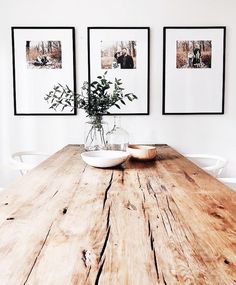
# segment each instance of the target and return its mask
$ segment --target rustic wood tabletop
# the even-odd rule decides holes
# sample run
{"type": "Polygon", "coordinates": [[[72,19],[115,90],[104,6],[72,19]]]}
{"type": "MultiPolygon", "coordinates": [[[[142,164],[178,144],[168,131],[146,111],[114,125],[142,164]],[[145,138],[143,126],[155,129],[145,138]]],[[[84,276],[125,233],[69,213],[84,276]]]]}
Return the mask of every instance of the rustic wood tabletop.
{"type": "Polygon", "coordinates": [[[157,145],[158,156],[156,160],[151,162],[126,161],[122,166],[110,169],[99,169],[88,166],[79,158],[83,147],[76,145],[68,145],[12,185],[0,194],[0,285],[7,285],[55,285],[95,284],[107,285],[196,284],[227,285],[236,284],[236,193],[205,172],[167,145],[157,145]]]}

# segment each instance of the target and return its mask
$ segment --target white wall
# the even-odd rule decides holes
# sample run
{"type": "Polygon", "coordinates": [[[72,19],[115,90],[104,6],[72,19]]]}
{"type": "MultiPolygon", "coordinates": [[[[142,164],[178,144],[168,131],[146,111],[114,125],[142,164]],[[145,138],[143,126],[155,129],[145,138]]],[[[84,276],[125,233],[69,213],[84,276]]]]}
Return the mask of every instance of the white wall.
{"type": "Polygon", "coordinates": [[[11,0],[0,2],[0,33],[1,37],[0,54],[0,163],[6,163],[10,153],[18,150],[29,149],[37,149],[52,152],[70,143],[83,143],[83,126],[86,117],[82,114],[70,117],[35,117],[13,116],[13,109],[11,38],[11,26],[75,26],[76,34],[77,86],[81,86],[82,82],[87,79],[87,49],[86,40],[87,26],[150,26],[151,30],[150,94],[151,106],[149,116],[126,116],[122,118],[123,125],[129,132],[131,136],[131,142],[144,143],[166,143],[183,153],[191,152],[198,153],[214,153],[226,157],[229,161],[225,175],[236,175],[236,143],[235,124],[236,120],[235,71],[236,55],[235,51],[236,41],[236,22],[235,11],[236,5],[235,0],[200,0],[196,1],[190,0],[119,0],[115,1],[107,0],[69,0],[65,1],[51,0],[32,1],[28,0],[11,0]],[[227,26],[226,73],[225,115],[179,116],[165,116],[161,115],[162,101],[162,26],[182,26],[204,25],[223,25],[227,26]]]}

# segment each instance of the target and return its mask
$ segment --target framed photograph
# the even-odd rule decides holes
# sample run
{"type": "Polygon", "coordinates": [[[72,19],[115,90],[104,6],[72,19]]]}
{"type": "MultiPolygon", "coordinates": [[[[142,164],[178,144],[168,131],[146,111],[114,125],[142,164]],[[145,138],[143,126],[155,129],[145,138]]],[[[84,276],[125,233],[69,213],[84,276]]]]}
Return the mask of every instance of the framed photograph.
{"type": "Polygon", "coordinates": [[[70,89],[76,92],[75,69],[75,31],[74,27],[12,27],[12,42],[13,64],[13,76],[14,98],[14,115],[76,115],[76,108],[71,112],[65,109],[63,111],[50,109],[48,104],[44,97],[53,87],[59,83],[63,85],[68,85],[70,89]]]}
{"type": "Polygon", "coordinates": [[[107,70],[107,78],[113,82],[115,78],[121,79],[123,83],[123,87],[127,93],[133,93],[139,98],[131,102],[128,101],[120,110],[113,106],[109,111],[112,115],[145,115],[149,114],[149,37],[150,31],[149,27],[88,27],[88,72],[89,82],[95,80],[98,76],[103,75],[107,70]]]}
{"type": "Polygon", "coordinates": [[[164,27],[163,34],[163,40],[164,44],[163,49],[163,111],[162,113],[166,115],[171,114],[181,115],[186,114],[224,114],[225,64],[225,47],[226,27],[164,27]]]}

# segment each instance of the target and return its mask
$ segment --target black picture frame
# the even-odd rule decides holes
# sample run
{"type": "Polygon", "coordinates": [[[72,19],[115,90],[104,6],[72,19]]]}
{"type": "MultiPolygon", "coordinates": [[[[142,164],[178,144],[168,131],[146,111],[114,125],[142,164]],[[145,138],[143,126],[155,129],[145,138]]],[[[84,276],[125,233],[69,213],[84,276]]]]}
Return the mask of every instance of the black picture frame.
{"type": "Polygon", "coordinates": [[[225,95],[225,59],[226,37],[226,26],[167,26],[163,28],[163,88],[162,115],[220,115],[224,114],[225,95]],[[208,42],[210,47],[208,51],[205,50],[205,63],[202,58],[197,66],[196,60],[194,65],[192,60],[191,49],[193,50],[196,43],[200,41],[200,54],[203,59],[203,53],[201,54],[202,43],[208,42]],[[180,48],[186,41],[186,53],[180,53],[180,48]],[[202,99],[196,96],[201,94],[202,99]],[[187,59],[187,52],[189,48],[189,54],[187,59]],[[182,83],[172,84],[177,81],[182,83]],[[206,92],[200,92],[205,88],[206,92]],[[181,99],[185,104],[181,105],[181,99]],[[200,81],[202,79],[201,84],[197,85],[200,81]],[[204,95],[206,99],[204,103],[204,95]],[[180,102],[176,101],[180,98],[180,102]],[[197,102],[199,106],[195,105],[197,102]],[[191,101],[191,95],[193,100],[191,101]]]}
{"type": "MultiPolygon", "coordinates": [[[[72,112],[49,109],[50,107],[44,99],[44,95],[52,89],[57,83],[66,84],[76,93],[76,70],[75,47],[75,27],[53,26],[42,27],[36,26],[11,26],[12,46],[13,81],[14,116],[18,116],[69,116],[78,114],[77,113],[76,107],[72,112]],[[30,61],[27,53],[25,49],[30,48],[33,42],[33,49],[37,49],[35,44],[38,42],[51,43],[60,45],[59,55],[55,55],[47,67],[42,62],[38,63],[38,58],[30,61]],[[29,42],[28,47],[26,42],[29,42]],[[58,58],[61,58],[60,63],[58,58]],[[40,104],[36,105],[38,101],[40,104]],[[41,104],[42,102],[42,106],[38,107],[41,104]]],[[[54,50],[51,47],[51,52],[54,50]]]]}
{"type": "Polygon", "coordinates": [[[125,91],[129,92],[133,92],[139,99],[129,103],[129,109],[125,110],[126,106],[122,106],[121,110],[111,111],[109,115],[149,115],[150,109],[150,40],[150,27],[108,27],[101,26],[97,27],[88,27],[87,30],[88,58],[88,81],[95,80],[97,76],[102,75],[106,71],[113,73],[113,79],[118,73],[117,78],[121,78],[125,88],[125,91]],[[99,42],[96,33],[100,33],[100,35],[105,37],[101,39],[113,42],[115,41],[115,37],[117,34],[117,41],[121,42],[124,37],[124,41],[134,41],[137,45],[137,51],[140,52],[140,59],[144,62],[143,72],[137,62],[137,67],[135,71],[138,77],[134,77],[136,81],[129,85],[127,77],[132,71],[127,69],[119,70],[113,70],[113,68],[105,69],[107,68],[102,68],[102,58],[99,64],[98,61],[94,60],[94,56],[93,52],[95,51],[97,57],[101,57],[101,51],[98,47],[99,42]],[[130,86],[135,83],[137,84],[142,84],[141,88],[145,92],[140,91],[140,96],[138,89],[136,93],[130,86]],[[142,71],[146,78],[139,78],[142,73],[142,71]],[[95,68],[99,71],[95,74],[97,75],[93,75],[95,68]],[[118,37],[118,35],[123,33],[123,38],[118,37]],[[142,42],[140,45],[141,48],[139,50],[139,43],[142,42]],[[122,72],[124,75],[126,71],[126,76],[122,76],[122,72]],[[134,102],[140,99],[139,103],[134,102]],[[143,48],[142,52],[141,50],[142,46],[143,48]],[[141,97],[145,95],[145,98],[141,97]],[[142,103],[143,107],[140,107],[142,103]]]}

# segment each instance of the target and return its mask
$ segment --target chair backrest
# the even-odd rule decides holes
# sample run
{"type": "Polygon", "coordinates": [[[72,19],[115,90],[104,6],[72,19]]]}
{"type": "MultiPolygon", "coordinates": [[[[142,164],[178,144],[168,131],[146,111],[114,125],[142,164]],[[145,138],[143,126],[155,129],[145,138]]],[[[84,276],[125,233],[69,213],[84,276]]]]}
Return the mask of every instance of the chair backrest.
{"type": "Polygon", "coordinates": [[[185,154],[184,156],[189,159],[200,167],[204,170],[216,177],[219,177],[223,170],[226,165],[227,161],[227,160],[219,156],[207,154],[185,154]]]}
{"type": "Polygon", "coordinates": [[[30,170],[36,166],[41,162],[46,159],[49,155],[45,153],[37,151],[20,151],[22,152],[17,152],[12,154],[11,157],[11,165],[12,165],[14,169],[16,169],[20,171],[21,175],[24,175],[30,170]]]}
{"type": "Polygon", "coordinates": [[[228,178],[218,178],[218,180],[230,187],[232,190],[236,191],[236,178],[232,177],[228,178]]]}

